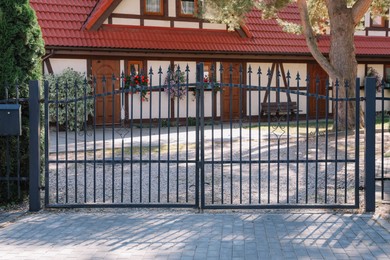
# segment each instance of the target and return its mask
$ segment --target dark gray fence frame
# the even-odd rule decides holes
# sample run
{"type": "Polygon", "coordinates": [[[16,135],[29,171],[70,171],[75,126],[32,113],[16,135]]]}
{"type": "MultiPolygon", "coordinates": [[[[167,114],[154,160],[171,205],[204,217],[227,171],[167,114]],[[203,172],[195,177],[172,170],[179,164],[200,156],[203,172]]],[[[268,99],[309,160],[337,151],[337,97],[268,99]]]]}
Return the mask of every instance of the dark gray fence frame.
{"type": "MultiPolygon", "coordinates": [[[[36,211],[41,208],[40,201],[40,179],[39,147],[40,139],[39,108],[40,106],[39,85],[37,81],[30,83],[30,115],[34,118],[30,119],[31,124],[30,127],[30,149],[31,147],[30,156],[30,211],[36,211]]],[[[375,146],[373,146],[375,138],[375,93],[369,91],[376,83],[371,79],[366,79],[366,95],[365,100],[366,126],[365,167],[365,203],[366,211],[375,211],[375,158],[370,156],[375,150],[375,146]]],[[[196,203],[192,207],[209,208],[214,208],[206,206],[204,196],[204,148],[204,142],[201,141],[197,147],[197,158],[201,158],[196,164],[197,173],[196,176],[197,185],[200,189],[201,198],[199,198],[199,192],[196,192],[196,203]],[[199,185],[199,180],[203,185],[199,185]]],[[[197,100],[198,104],[201,109],[197,112],[201,119],[196,122],[197,129],[203,129],[205,124],[204,119],[204,90],[203,83],[197,83],[197,100]]],[[[202,65],[198,65],[198,82],[201,81],[201,77],[203,68],[202,65]]],[[[197,139],[204,140],[204,131],[197,131],[197,139]]],[[[132,205],[119,205],[107,204],[103,206],[134,206],[132,205]]],[[[177,206],[180,207],[185,205],[177,205],[172,204],[164,206],[173,207],[177,206]]],[[[67,205],[73,207],[84,207],[85,205],[67,205]]],[[[236,208],[234,205],[227,205],[228,208],[236,208]]],[[[151,207],[160,205],[148,205],[143,206],[151,207]]],[[[61,207],[68,206],[66,205],[58,205],[61,207]]],[[[47,137],[44,142],[48,142],[47,137]]],[[[45,151],[47,161],[47,151],[45,151]]],[[[133,205],[138,207],[143,205],[133,205]]],[[[359,100],[358,95],[355,99],[359,100]]],[[[45,118],[47,119],[47,110],[45,118]]],[[[47,205],[51,207],[56,205],[47,205]]],[[[238,208],[247,208],[239,206],[238,208]]],[[[354,204],[358,204],[357,200],[354,204]]]]}
{"type": "Polygon", "coordinates": [[[365,83],[365,122],[366,126],[365,137],[365,195],[365,203],[366,211],[370,212],[375,211],[375,155],[375,136],[375,128],[376,118],[375,111],[376,107],[375,100],[375,96],[376,92],[374,91],[376,82],[374,78],[367,78],[365,83]]]}
{"type": "MultiPolygon", "coordinates": [[[[355,201],[354,205],[336,205],[332,204],[326,205],[307,205],[307,198],[306,200],[306,204],[300,205],[269,205],[269,203],[265,205],[237,205],[232,203],[228,205],[210,205],[205,202],[205,164],[210,164],[215,165],[216,161],[209,162],[205,160],[205,136],[204,138],[205,120],[204,88],[203,79],[203,65],[199,64],[197,67],[197,78],[196,91],[197,101],[196,140],[196,172],[195,179],[196,183],[195,204],[168,204],[164,203],[158,204],[144,204],[140,203],[130,204],[122,204],[114,203],[114,198],[112,203],[103,204],[79,204],[77,198],[77,190],[76,192],[75,203],[55,204],[49,204],[46,202],[47,206],[59,207],[70,206],[68,207],[113,206],[119,206],[123,207],[130,206],[139,207],[143,206],[148,207],[155,207],[159,206],[164,207],[189,207],[212,208],[258,208],[267,207],[265,208],[276,207],[280,208],[291,207],[334,207],[353,208],[358,207],[359,203],[358,188],[359,179],[358,174],[356,175],[355,186],[355,201]]],[[[303,95],[303,93],[287,89],[288,90],[283,90],[278,87],[277,89],[269,87],[259,87],[263,90],[282,92],[288,92],[303,95]]],[[[234,85],[231,81],[227,83],[221,83],[222,86],[225,86],[230,88],[237,87],[241,89],[251,89],[251,86],[244,86],[242,82],[238,85],[234,85]]],[[[359,158],[359,154],[357,153],[354,161],[336,159],[335,163],[349,163],[353,162],[358,166],[359,158]]],[[[151,159],[142,159],[140,160],[129,161],[130,164],[139,163],[141,168],[143,163],[152,163],[151,159]]],[[[128,161],[116,161],[113,159],[107,160],[103,159],[102,163],[105,170],[104,163],[111,164],[127,162],[128,161]]],[[[109,97],[124,91],[115,91],[113,86],[112,91],[102,94],[109,97]]],[[[357,99],[328,99],[337,102],[349,102],[357,99]]],[[[229,163],[232,168],[233,163],[239,163],[231,160],[226,160],[220,163],[224,164],[229,163]]],[[[83,160],[67,160],[66,163],[73,163],[76,165],[83,160]]],[[[63,102],[65,101],[60,101],[46,100],[45,103],[47,108],[48,103],[63,102]]],[[[167,163],[179,164],[181,162],[177,160],[168,160],[167,163]]],[[[319,99],[327,97],[321,97],[317,94],[311,94],[311,96],[319,99]]],[[[307,157],[306,160],[299,163],[306,163],[306,168],[309,162],[307,157]]],[[[67,100],[64,102],[77,102],[77,100],[67,100]]],[[[240,79],[242,80],[243,73],[241,68],[240,74],[241,73],[240,79]]],[[[263,162],[270,164],[270,157],[268,160],[263,162]]],[[[46,117],[46,129],[48,129],[47,120],[47,114],[46,117]]],[[[240,165],[247,162],[245,162],[240,159],[240,165]]],[[[141,115],[141,130],[141,132],[143,123],[141,115]]],[[[105,190],[103,190],[103,203],[105,196],[104,194],[105,190]]],[[[232,125],[232,120],[230,120],[230,129],[232,125]]],[[[105,124],[103,122],[103,132],[105,128],[105,124]]],[[[46,179],[46,184],[48,184],[48,175],[46,179]]],[[[53,160],[48,163],[57,163],[53,160]]],[[[112,130],[116,129],[112,124],[112,130]]],[[[165,163],[162,161],[158,161],[158,163],[165,163]]],[[[77,140],[77,133],[74,138],[77,140]]],[[[230,68],[230,73],[232,73],[232,68],[230,68]]],[[[150,106],[152,106],[152,101],[150,101],[150,106]]],[[[46,189],[46,193],[48,194],[48,189],[46,189]]],[[[151,72],[150,77],[154,74],[151,72]]],[[[188,68],[186,71],[188,76],[188,68]]],[[[161,85],[157,87],[161,89],[161,85]]],[[[150,87],[146,87],[147,91],[150,87]]],[[[81,97],[79,101],[83,101],[81,97]]],[[[141,107],[141,113],[142,115],[142,105],[141,107]]],[[[170,129],[168,126],[168,134],[170,129]]],[[[114,175],[114,171],[113,169],[112,175],[114,175]]],[[[242,100],[240,95],[240,102],[242,100]]],[[[230,106],[232,110],[232,103],[230,106]]],[[[270,116],[268,113],[268,120],[270,116]]],[[[355,167],[356,171],[358,167],[355,167]]],[[[75,181],[77,182],[77,177],[75,181]]]]}
{"type": "MultiPolygon", "coordinates": [[[[30,181],[27,169],[22,169],[21,165],[27,166],[22,159],[26,157],[26,154],[22,154],[20,150],[21,146],[21,138],[18,134],[27,134],[23,132],[20,133],[21,126],[17,125],[17,123],[22,123],[23,118],[15,117],[9,118],[12,122],[11,126],[6,122],[0,122],[3,127],[8,127],[5,131],[5,136],[0,136],[0,138],[5,140],[5,147],[0,147],[1,150],[5,152],[5,160],[0,162],[0,164],[4,164],[5,171],[0,173],[0,182],[4,188],[8,198],[7,198],[1,203],[13,202],[14,199],[18,200],[22,199],[26,192],[29,192],[24,188],[27,188],[30,181]],[[15,147],[10,145],[15,141],[15,147]],[[12,159],[11,156],[15,156],[12,159]],[[13,161],[14,165],[11,164],[13,161]]],[[[26,113],[24,105],[28,103],[28,98],[24,97],[20,97],[20,86],[17,82],[16,84],[2,84],[0,85],[2,93],[4,90],[4,98],[0,102],[0,106],[4,104],[5,105],[12,104],[12,108],[9,105],[6,109],[16,109],[19,105],[21,110],[21,115],[26,113]]],[[[14,116],[18,114],[16,110],[9,114],[14,116]]],[[[1,113],[5,113],[4,109],[1,113]]],[[[30,207],[30,211],[34,209],[30,207]]]]}
{"type": "MultiPolygon", "coordinates": [[[[306,158],[302,159],[295,158],[279,159],[279,152],[277,159],[270,159],[270,154],[268,151],[268,158],[255,160],[242,160],[240,151],[240,158],[235,160],[231,159],[223,160],[205,160],[204,154],[205,146],[204,136],[200,139],[201,147],[201,153],[200,157],[201,165],[201,209],[241,209],[246,208],[250,209],[263,208],[358,208],[359,206],[359,154],[359,134],[355,134],[355,142],[356,148],[353,159],[347,159],[347,148],[345,148],[345,159],[339,159],[336,152],[336,158],[327,158],[320,160],[314,160],[306,158]],[[354,194],[354,204],[347,204],[347,189],[345,185],[345,204],[330,203],[325,201],[325,203],[317,203],[317,176],[315,180],[316,184],[315,192],[316,196],[315,203],[308,202],[307,165],[313,162],[320,162],[325,163],[344,164],[353,163],[355,167],[354,194]],[[279,204],[279,170],[277,170],[277,183],[278,181],[277,203],[270,203],[270,168],[270,164],[287,164],[293,165],[294,164],[306,166],[306,202],[298,203],[298,198],[296,204],[287,202],[287,204],[279,204]],[[224,202],[222,197],[222,204],[216,204],[205,201],[205,185],[212,185],[214,190],[214,184],[205,183],[205,165],[211,165],[213,171],[213,167],[219,163],[222,169],[224,164],[230,164],[230,175],[233,176],[232,166],[238,164],[240,167],[240,199],[239,203],[233,201],[233,181],[230,179],[230,202],[224,202]],[[242,204],[242,194],[241,188],[242,180],[241,169],[243,165],[258,164],[268,164],[268,203],[261,204],[259,199],[259,204],[254,203],[249,205],[242,204]]],[[[334,91],[336,92],[336,97],[323,96],[318,94],[318,78],[316,85],[316,93],[309,93],[309,83],[304,91],[291,89],[289,83],[284,89],[280,85],[280,72],[276,72],[277,76],[276,81],[276,87],[271,87],[269,83],[267,86],[252,84],[251,81],[252,69],[248,68],[249,82],[245,85],[241,79],[246,75],[240,67],[240,83],[236,84],[231,83],[233,67],[225,68],[220,67],[220,78],[222,79],[222,70],[227,69],[230,71],[230,82],[221,83],[221,85],[230,88],[240,88],[240,90],[255,91],[259,90],[263,91],[274,92],[276,96],[281,93],[298,95],[305,97],[307,102],[306,107],[307,111],[304,121],[308,129],[308,101],[309,97],[314,98],[318,101],[323,100],[334,103],[339,102],[344,103],[346,108],[350,102],[355,104],[357,109],[355,114],[357,122],[355,130],[345,130],[345,147],[347,147],[346,135],[347,137],[349,132],[359,133],[360,117],[359,118],[360,104],[360,82],[357,78],[356,87],[356,98],[340,98],[338,94],[339,82],[335,83],[334,91]]],[[[287,129],[289,124],[289,118],[290,114],[280,116],[280,115],[271,116],[268,112],[268,136],[273,133],[270,129],[271,120],[280,123],[281,119],[287,119],[287,129]]],[[[201,126],[200,131],[204,133],[204,112],[202,113],[200,122],[201,126]]],[[[269,78],[268,82],[270,83],[272,79],[272,75],[269,70],[267,74],[269,78]]],[[[317,128],[318,126],[318,105],[316,105],[316,112],[317,128]]],[[[260,76],[262,73],[260,69],[256,72],[260,83],[260,76]]],[[[326,120],[328,123],[329,111],[329,107],[327,107],[326,120]]],[[[205,103],[201,103],[200,111],[204,111],[205,103]]],[[[243,119],[240,112],[239,124],[242,125],[243,119]]],[[[299,101],[297,107],[297,121],[299,117],[299,101]]],[[[204,90],[201,85],[200,91],[200,95],[203,96],[204,90]]],[[[300,78],[298,74],[296,79],[299,87],[300,78]]],[[[243,103],[241,93],[240,95],[240,108],[243,103]]],[[[318,149],[318,132],[316,135],[317,140],[316,149],[318,149]]],[[[335,201],[337,198],[337,186],[335,189],[335,201]]],[[[306,142],[306,152],[308,152],[308,139],[306,142]]],[[[287,81],[290,82],[290,76],[287,72],[287,81]]],[[[271,106],[269,101],[267,105],[269,112],[271,106]]],[[[230,118],[230,130],[232,127],[232,118],[230,118]]],[[[309,138],[309,133],[306,129],[306,138],[309,138]]],[[[336,130],[336,143],[338,134],[342,137],[336,130]]],[[[349,86],[346,82],[346,87],[350,88],[355,86],[349,86]]],[[[230,102],[230,112],[232,109],[232,102],[230,102]]],[[[288,103],[286,111],[290,111],[288,103]]],[[[258,121],[253,124],[260,123],[260,117],[258,121]]],[[[241,148],[241,137],[240,139],[240,150],[241,148]]],[[[232,146],[232,139],[229,144],[232,146]]],[[[305,79],[308,83],[310,79],[305,79]]],[[[278,142],[277,149],[280,148],[278,142]]],[[[327,88],[329,87],[329,83],[327,83],[327,88]]],[[[329,142],[326,141],[326,147],[329,142]]],[[[298,189],[296,197],[298,197],[298,189]]],[[[215,194],[213,190],[212,196],[215,194]]],[[[280,127],[279,124],[275,127],[280,127]]],[[[317,175],[317,168],[315,174],[317,175]]],[[[345,172],[345,179],[347,178],[345,172]]],[[[289,188],[287,183],[287,190],[289,188]]],[[[335,111],[337,112],[337,106],[335,111]]]]}
{"type": "Polygon", "coordinates": [[[30,211],[39,211],[41,208],[41,197],[40,193],[41,189],[41,156],[40,145],[41,141],[40,114],[40,86],[38,81],[30,81],[29,88],[29,96],[30,94],[29,103],[30,137],[29,146],[30,144],[29,164],[30,170],[29,174],[30,178],[29,191],[30,196],[29,199],[29,207],[30,211]]]}
{"type": "MultiPolygon", "coordinates": [[[[376,101],[370,101],[376,103],[380,102],[380,112],[375,111],[370,113],[376,113],[376,118],[379,118],[381,122],[379,132],[380,130],[381,139],[382,141],[379,145],[380,154],[378,159],[376,155],[375,161],[380,163],[379,165],[375,164],[376,165],[375,174],[376,172],[375,179],[377,185],[378,181],[380,184],[380,191],[376,191],[380,193],[380,200],[385,201],[385,200],[389,201],[390,199],[385,197],[385,192],[389,192],[386,190],[386,185],[390,185],[390,173],[389,169],[390,167],[390,163],[385,161],[385,153],[390,150],[385,150],[385,133],[390,133],[390,126],[385,130],[385,125],[386,119],[390,121],[390,110],[385,110],[385,104],[390,104],[390,97],[385,97],[386,82],[382,81],[380,88],[374,97],[370,97],[376,101]]],[[[377,87],[378,83],[372,79],[372,82],[369,83],[372,89],[377,87]]],[[[387,90],[389,88],[387,82],[387,90]]],[[[387,196],[390,196],[390,192],[388,194],[387,196]]]]}

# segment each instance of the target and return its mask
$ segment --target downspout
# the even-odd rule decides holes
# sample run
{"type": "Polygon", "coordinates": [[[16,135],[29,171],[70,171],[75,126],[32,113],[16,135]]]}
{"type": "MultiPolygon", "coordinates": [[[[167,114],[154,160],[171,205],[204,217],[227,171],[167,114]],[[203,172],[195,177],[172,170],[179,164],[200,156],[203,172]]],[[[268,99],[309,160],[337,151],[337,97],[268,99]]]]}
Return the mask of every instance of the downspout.
{"type": "Polygon", "coordinates": [[[42,62],[42,73],[44,76],[44,64],[46,60],[47,60],[55,54],[55,53],[54,49],[51,49],[50,52],[51,53],[49,53],[44,56],[43,55],[42,62]]]}

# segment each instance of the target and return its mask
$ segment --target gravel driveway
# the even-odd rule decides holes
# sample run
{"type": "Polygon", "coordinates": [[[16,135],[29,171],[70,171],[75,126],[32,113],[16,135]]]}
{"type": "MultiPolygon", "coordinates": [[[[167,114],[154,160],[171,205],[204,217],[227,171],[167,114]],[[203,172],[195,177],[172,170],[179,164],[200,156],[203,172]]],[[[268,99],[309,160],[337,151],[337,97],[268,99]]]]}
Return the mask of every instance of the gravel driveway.
{"type": "MultiPolygon", "coordinates": [[[[354,135],[329,135],[327,144],[325,136],[302,133],[296,134],[276,133],[256,129],[233,127],[232,129],[207,126],[205,130],[204,163],[204,180],[205,204],[210,205],[232,204],[236,205],[299,204],[309,204],[313,205],[330,204],[354,205],[355,201],[355,185],[357,181],[355,174],[355,156],[354,135]]],[[[86,203],[111,204],[180,204],[190,206],[195,205],[196,195],[196,127],[165,129],[134,129],[132,133],[126,129],[120,129],[113,133],[107,129],[103,135],[102,129],[78,133],[68,133],[66,144],[64,132],[51,132],[50,140],[49,189],[49,204],[82,204],[86,203]],[[63,160],[58,165],[56,160],[63,160]]],[[[360,180],[358,185],[363,185],[363,159],[361,151],[360,180]]],[[[386,132],[384,144],[390,144],[390,136],[386,132]]],[[[389,161],[387,157],[383,162],[385,168],[390,167],[389,161]]],[[[360,148],[365,147],[362,133],[360,148]]],[[[376,165],[381,168],[382,160],[376,165]]]]}

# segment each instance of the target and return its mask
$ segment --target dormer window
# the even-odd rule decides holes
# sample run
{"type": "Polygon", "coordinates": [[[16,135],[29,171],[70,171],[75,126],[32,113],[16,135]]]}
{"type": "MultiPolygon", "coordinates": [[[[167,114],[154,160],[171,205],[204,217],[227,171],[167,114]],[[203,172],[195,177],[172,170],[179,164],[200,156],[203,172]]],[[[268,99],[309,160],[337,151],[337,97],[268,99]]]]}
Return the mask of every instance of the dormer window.
{"type": "Polygon", "coordinates": [[[195,16],[197,7],[197,0],[180,0],[179,8],[179,12],[180,16],[191,16],[191,17],[195,16]]]}
{"type": "Polygon", "coordinates": [[[163,0],[145,0],[145,14],[150,15],[163,15],[164,12],[163,7],[163,0]]]}

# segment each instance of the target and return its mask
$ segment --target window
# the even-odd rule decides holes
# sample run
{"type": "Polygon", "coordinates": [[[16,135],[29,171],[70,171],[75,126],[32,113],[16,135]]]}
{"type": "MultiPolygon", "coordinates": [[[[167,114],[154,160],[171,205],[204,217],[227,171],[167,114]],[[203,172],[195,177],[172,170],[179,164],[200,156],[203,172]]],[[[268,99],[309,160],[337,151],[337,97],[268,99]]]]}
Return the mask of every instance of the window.
{"type": "Polygon", "coordinates": [[[133,74],[138,75],[136,74],[142,73],[142,61],[128,61],[127,64],[127,75],[133,74]]]}
{"type": "Polygon", "coordinates": [[[204,62],[204,82],[211,82],[216,83],[217,74],[216,65],[215,63],[211,62],[204,62]]]}
{"type": "Polygon", "coordinates": [[[384,74],[385,86],[386,88],[390,88],[390,65],[386,65],[385,68],[385,76],[384,74]]]}
{"type": "Polygon", "coordinates": [[[180,0],[180,7],[179,5],[180,11],[180,15],[183,16],[193,16],[196,14],[197,4],[197,0],[180,0]]]}
{"type": "Polygon", "coordinates": [[[385,20],[383,16],[376,16],[372,18],[371,26],[374,27],[384,27],[385,25],[385,20]]]}
{"type": "Polygon", "coordinates": [[[151,15],[163,15],[163,0],[145,0],[145,13],[151,15]]]}

